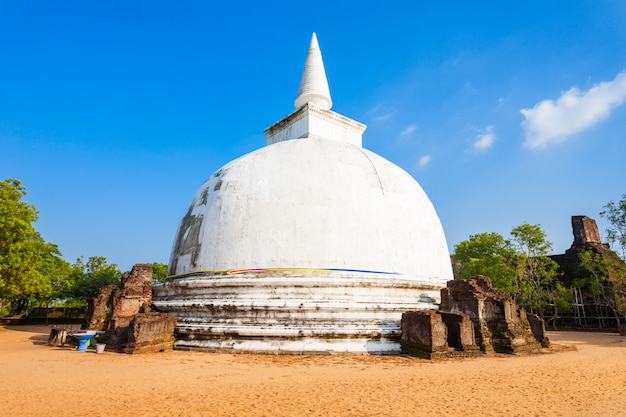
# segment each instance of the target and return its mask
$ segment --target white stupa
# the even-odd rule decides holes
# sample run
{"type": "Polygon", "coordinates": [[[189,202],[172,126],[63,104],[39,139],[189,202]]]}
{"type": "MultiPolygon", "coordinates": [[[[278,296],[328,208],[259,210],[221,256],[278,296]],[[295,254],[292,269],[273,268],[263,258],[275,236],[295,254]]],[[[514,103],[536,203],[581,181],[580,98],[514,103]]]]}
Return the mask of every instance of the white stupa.
{"type": "Polygon", "coordinates": [[[453,277],[443,229],[433,206],[419,184],[404,170],[374,153],[362,148],[364,125],[330,110],[332,103],[317,38],[313,33],[295,103],[296,110],[265,130],[267,146],[238,158],[219,169],[200,186],[179,226],[173,246],[167,282],[154,288],[154,306],[178,317],[176,349],[299,353],[307,352],[399,353],[400,317],[403,311],[437,307],[440,289],[453,277]]]}

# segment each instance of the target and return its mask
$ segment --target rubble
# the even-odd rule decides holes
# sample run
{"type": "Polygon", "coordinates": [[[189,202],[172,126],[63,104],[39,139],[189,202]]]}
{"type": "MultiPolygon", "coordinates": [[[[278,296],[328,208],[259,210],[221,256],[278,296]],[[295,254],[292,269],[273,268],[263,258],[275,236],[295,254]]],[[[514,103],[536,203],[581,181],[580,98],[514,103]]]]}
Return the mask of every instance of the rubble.
{"type": "Polygon", "coordinates": [[[87,329],[106,331],[106,336],[99,339],[107,343],[106,350],[123,353],[139,353],[169,350],[173,348],[176,318],[165,313],[151,313],[150,308],[152,301],[152,267],[147,264],[135,264],[131,271],[124,273],[119,287],[113,286],[104,287],[96,298],[92,300],[90,307],[91,314],[87,318],[87,329]]]}
{"type": "Polygon", "coordinates": [[[403,314],[401,325],[402,331],[403,353],[430,358],[450,356],[462,356],[475,355],[480,351],[484,353],[529,353],[548,347],[550,343],[545,333],[544,321],[536,315],[527,314],[525,310],[519,307],[509,295],[493,288],[489,278],[482,276],[475,276],[468,280],[460,280],[448,281],[447,287],[441,290],[441,301],[440,310],[429,310],[410,312],[403,314]]]}

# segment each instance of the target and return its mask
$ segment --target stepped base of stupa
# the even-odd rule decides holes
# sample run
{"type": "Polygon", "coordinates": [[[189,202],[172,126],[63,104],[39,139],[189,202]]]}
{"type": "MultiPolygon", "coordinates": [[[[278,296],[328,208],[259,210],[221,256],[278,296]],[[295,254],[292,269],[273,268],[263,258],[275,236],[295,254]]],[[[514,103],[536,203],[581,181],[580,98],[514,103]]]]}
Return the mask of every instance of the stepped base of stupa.
{"type": "Polygon", "coordinates": [[[440,289],[446,284],[434,285],[432,279],[421,279],[404,275],[385,273],[327,270],[259,270],[243,272],[230,271],[198,273],[169,279],[163,284],[154,287],[154,307],[177,317],[177,338],[175,349],[183,350],[302,354],[348,353],[353,354],[400,354],[400,321],[403,312],[418,309],[438,308],[440,289]]]}

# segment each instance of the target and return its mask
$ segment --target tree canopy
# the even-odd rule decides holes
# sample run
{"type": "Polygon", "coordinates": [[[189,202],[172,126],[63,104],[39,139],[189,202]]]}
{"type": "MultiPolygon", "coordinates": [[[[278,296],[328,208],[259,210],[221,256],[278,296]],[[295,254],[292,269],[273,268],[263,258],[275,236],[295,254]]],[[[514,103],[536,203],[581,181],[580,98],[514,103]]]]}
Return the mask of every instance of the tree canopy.
{"type": "Polygon", "coordinates": [[[558,265],[547,256],[552,247],[540,226],[525,223],[511,229],[511,241],[496,233],[482,233],[471,235],[469,239],[458,243],[455,247],[452,257],[455,279],[468,279],[475,275],[483,275],[490,278],[495,288],[510,294],[521,305],[533,312],[541,314],[550,310],[554,316],[559,308],[567,308],[567,290],[558,282],[556,273],[558,265]]]}
{"type": "Polygon", "coordinates": [[[84,302],[88,301],[97,295],[103,287],[110,285],[119,285],[122,274],[115,264],[108,264],[106,258],[101,256],[91,256],[85,261],[83,255],[77,259],[76,263],[72,265],[72,269],[70,275],[70,279],[72,283],[68,290],[67,296],[84,302]]]}
{"type": "Polygon", "coordinates": [[[19,312],[29,300],[35,299],[41,301],[49,299],[55,291],[55,287],[52,282],[60,283],[63,279],[67,266],[56,245],[46,242],[36,230],[33,224],[38,218],[38,212],[35,206],[22,200],[27,191],[18,179],[8,178],[0,183],[0,310],[4,310],[10,305],[13,312],[19,312]]]}
{"type": "Polygon", "coordinates": [[[154,263],[149,264],[151,265],[153,270],[152,281],[153,284],[160,283],[164,282],[166,280],[167,276],[167,271],[168,265],[163,263],[154,262],[154,263]]]}
{"type": "Polygon", "coordinates": [[[513,228],[511,232],[513,243],[517,250],[516,263],[517,276],[514,294],[519,303],[523,305],[532,312],[542,314],[557,303],[557,299],[562,298],[564,288],[557,279],[558,264],[548,257],[552,247],[540,225],[532,225],[525,223],[513,228]]]}
{"type": "Polygon", "coordinates": [[[618,203],[610,202],[604,207],[606,209],[600,213],[601,216],[608,220],[611,226],[606,230],[608,242],[614,246],[614,250],[619,253],[622,259],[626,261],[626,193],[618,203]]]}
{"type": "Polygon", "coordinates": [[[73,266],[65,261],[56,245],[46,242],[33,225],[38,219],[38,212],[35,206],[23,200],[27,191],[18,179],[8,178],[0,183],[0,314],[21,314],[34,303],[48,303],[53,300],[74,300],[79,303],[83,303],[96,295],[102,286],[120,283],[121,273],[115,264],[108,264],[104,257],[92,256],[86,262],[81,256],[73,266]]]}
{"type": "Polygon", "coordinates": [[[492,281],[494,287],[509,293],[513,291],[514,281],[516,275],[516,271],[513,265],[513,260],[515,253],[511,243],[498,233],[493,232],[491,233],[482,233],[471,235],[469,239],[458,243],[455,247],[454,253],[452,257],[455,277],[457,279],[468,279],[473,276],[478,275],[483,275],[489,277],[492,281]]]}

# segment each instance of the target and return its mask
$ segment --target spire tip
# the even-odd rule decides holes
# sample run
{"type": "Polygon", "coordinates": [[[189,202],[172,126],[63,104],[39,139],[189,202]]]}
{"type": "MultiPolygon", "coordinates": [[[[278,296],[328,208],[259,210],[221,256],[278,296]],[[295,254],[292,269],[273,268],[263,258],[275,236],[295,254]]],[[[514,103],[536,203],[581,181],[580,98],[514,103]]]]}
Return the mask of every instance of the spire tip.
{"type": "Polygon", "coordinates": [[[315,32],[313,32],[308,52],[306,57],[301,79],[294,107],[299,108],[308,102],[312,102],[325,109],[330,109],[332,106],[332,102],[324,67],[321,53],[315,32]]]}

